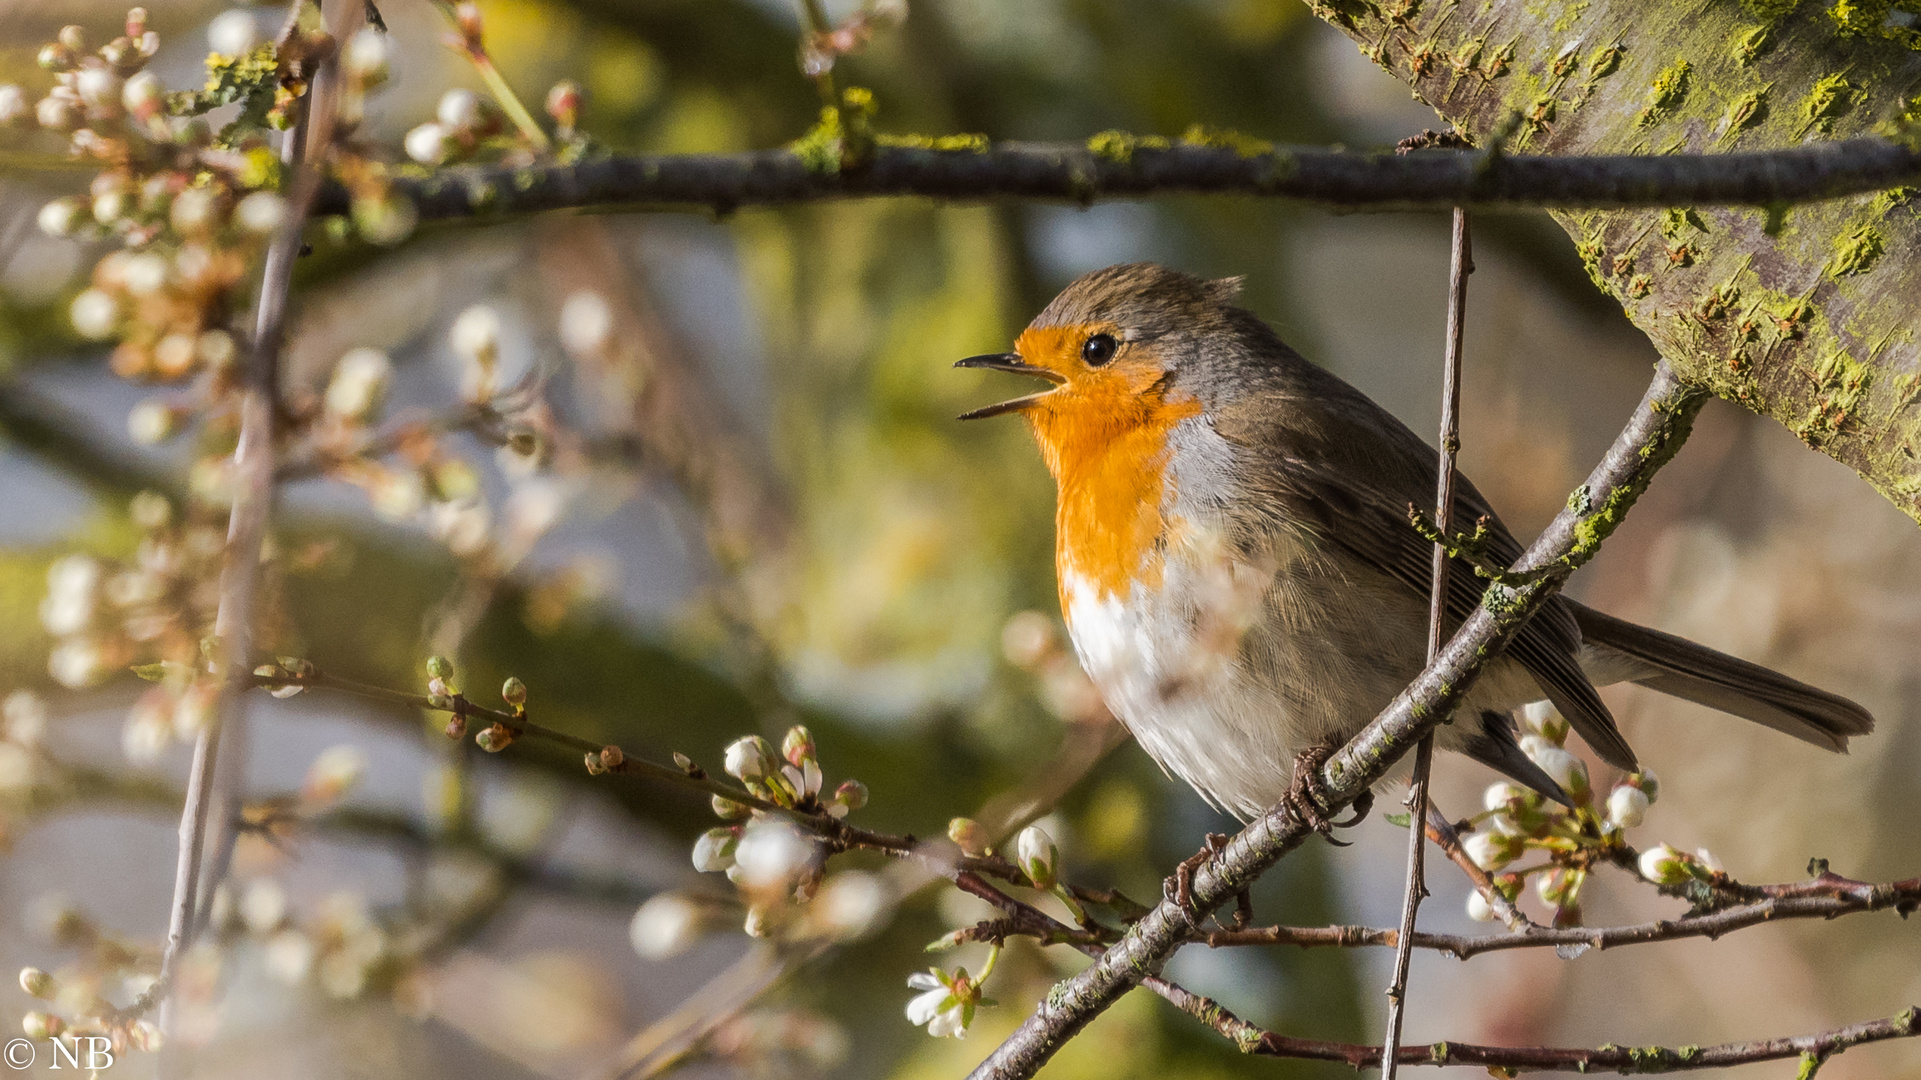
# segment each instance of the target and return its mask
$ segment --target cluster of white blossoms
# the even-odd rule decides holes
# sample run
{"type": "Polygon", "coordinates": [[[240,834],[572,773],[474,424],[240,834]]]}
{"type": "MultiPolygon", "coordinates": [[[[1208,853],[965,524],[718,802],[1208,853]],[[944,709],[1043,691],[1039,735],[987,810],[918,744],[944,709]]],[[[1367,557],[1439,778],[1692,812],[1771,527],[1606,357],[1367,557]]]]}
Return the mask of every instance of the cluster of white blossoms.
{"type": "MultiPolygon", "coordinates": [[[[867,788],[857,780],[847,780],[823,799],[824,778],[813,736],[803,725],[789,729],[779,751],[757,734],[736,740],[724,752],[724,769],[753,797],[787,812],[773,811],[717,795],[711,801],[716,815],[729,824],[708,830],[697,839],[690,855],[697,871],[726,875],[736,894],[726,899],[675,892],[662,893],[640,906],[629,929],[632,943],[641,956],[658,960],[677,954],[744,907],[743,929],[751,936],[798,940],[852,941],[881,926],[896,904],[893,887],[878,875],[854,870],[827,876],[825,847],[794,821],[809,815],[838,819],[866,804],[867,788]]],[[[676,754],[684,770],[697,773],[690,761],[676,754]]]]}
{"type": "MultiPolygon", "coordinates": [[[[939,968],[913,974],[907,981],[910,988],[922,991],[905,1006],[909,1022],[926,1028],[933,1037],[962,1037],[973,1021],[977,1007],[994,1003],[982,997],[982,988],[994,970],[1003,949],[999,941],[992,941],[980,974],[971,976],[963,966],[950,972],[939,968]]],[[[1084,908],[1060,877],[1060,851],[1052,837],[1041,825],[1029,825],[1017,835],[1012,846],[1013,861],[1031,888],[1060,900],[1079,923],[1088,922],[1084,908]]],[[[985,828],[971,818],[954,818],[947,833],[965,856],[978,857],[993,854],[985,828]]],[[[976,939],[969,926],[943,936],[928,946],[929,951],[949,949],[976,939]]]]}
{"type": "MultiPolygon", "coordinates": [[[[1517,742],[1530,759],[1563,788],[1575,805],[1569,808],[1506,780],[1492,785],[1485,792],[1483,812],[1470,819],[1472,830],[1462,836],[1462,847],[1473,863],[1491,874],[1495,890],[1510,903],[1517,901],[1531,880],[1538,898],[1551,909],[1556,926],[1580,925],[1580,893],[1592,866],[1604,855],[1625,849],[1625,832],[1642,824],[1647,810],[1659,795],[1659,779],[1647,769],[1618,780],[1599,803],[1585,764],[1565,747],[1570,726],[1548,702],[1537,702],[1523,709],[1523,733],[1517,742]],[[1515,868],[1530,853],[1544,856],[1540,862],[1515,868]]],[[[1469,915],[1478,921],[1492,921],[1497,914],[1489,898],[1475,890],[1466,901],[1469,915]]]]}

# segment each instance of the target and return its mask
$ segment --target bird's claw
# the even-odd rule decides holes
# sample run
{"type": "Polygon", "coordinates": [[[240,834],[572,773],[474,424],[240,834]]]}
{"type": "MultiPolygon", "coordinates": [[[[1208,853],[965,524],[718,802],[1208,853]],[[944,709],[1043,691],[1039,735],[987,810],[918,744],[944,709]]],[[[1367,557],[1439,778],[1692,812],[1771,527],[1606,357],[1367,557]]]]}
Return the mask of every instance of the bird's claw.
{"type": "MultiPolygon", "coordinates": [[[[1208,833],[1200,850],[1177,865],[1175,873],[1164,881],[1164,893],[1179,909],[1190,926],[1197,931],[1208,915],[1195,907],[1192,892],[1193,876],[1202,864],[1225,847],[1228,840],[1227,834],[1208,833]]],[[[1252,922],[1252,903],[1250,893],[1243,888],[1236,896],[1236,912],[1231,929],[1243,929],[1252,922]]]]}
{"type": "Polygon", "coordinates": [[[1372,792],[1364,791],[1352,804],[1353,814],[1345,821],[1335,821],[1330,813],[1330,801],[1322,776],[1322,768],[1334,752],[1331,747],[1317,746],[1302,751],[1294,758],[1292,780],[1282,800],[1296,820],[1309,829],[1321,835],[1336,846],[1350,846],[1347,842],[1336,839],[1333,834],[1334,829],[1352,827],[1364,820],[1373,803],[1372,792]]]}

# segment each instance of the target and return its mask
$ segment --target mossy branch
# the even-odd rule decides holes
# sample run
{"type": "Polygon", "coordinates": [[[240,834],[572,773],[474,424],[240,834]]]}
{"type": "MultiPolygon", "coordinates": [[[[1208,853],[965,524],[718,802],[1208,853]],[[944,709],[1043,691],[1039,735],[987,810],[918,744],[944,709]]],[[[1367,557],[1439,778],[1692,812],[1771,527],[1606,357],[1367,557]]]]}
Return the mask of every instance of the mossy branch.
{"type": "MultiPolygon", "coordinates": [[[[860,197],[909,196],[964,202],[1004,199],[1048,199],[1080,202],[1181,193],[1232,194],[1290,198],[1331,206],[1388,209],[1507,206],[1606,208],[1711,205],[1771,206],[1834,199],[1921,182],[1921,151],[1880,138],[1862,138],[1761,153],[1579,156],[1547,156],[1455,151],[1357,153],[1317,147],[1278,147],[1203,131],[1178,140],[1104,134],[1088,143],[993,143],[974,135],[936,139],[873,136],[869,144],[843,110],[826,110],[835,120],[789,149],[707,155],[613,156],[574,163],[524,167],[460,166],[395,185],[413,201],[423,220],[583,208],[702,208],[714,211],[860,197]]],[[[321,198],[320,214],[347,214],[349,195],[336,187],[321,198]]]]}

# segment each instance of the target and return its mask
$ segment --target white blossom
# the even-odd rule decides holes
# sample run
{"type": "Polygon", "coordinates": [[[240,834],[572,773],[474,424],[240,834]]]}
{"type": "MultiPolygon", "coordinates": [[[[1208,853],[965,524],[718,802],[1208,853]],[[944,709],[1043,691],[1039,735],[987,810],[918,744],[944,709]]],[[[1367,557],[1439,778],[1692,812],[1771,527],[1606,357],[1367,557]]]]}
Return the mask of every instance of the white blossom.
{"type": "Polygon", "coordinates": [[[637,954],[646,959],[658,961],[683,953],[699,936],[702,922],[702,911],[699,905],[680,893],[662,892],[650,898],[636,910],[629,927],[629,940],[637,954]]]}
{"type": "Polygon", "coordinates": [[[1621,829],[1633,828],[1641,825],[1650,802],[1648,796],[1639,788],[1625,784],[1616,786],[1610,793],[1607,806],[1607,816],[1610,823],[1621,829]]]}
{"type": "Polygon", "coordinates": [[[258,25],[252,12],[242,8],[233,8],[211,19],[207,31],[207,40],[212,51],[228,57],[238,57],[251,52],[259,42],[258,25]]]}

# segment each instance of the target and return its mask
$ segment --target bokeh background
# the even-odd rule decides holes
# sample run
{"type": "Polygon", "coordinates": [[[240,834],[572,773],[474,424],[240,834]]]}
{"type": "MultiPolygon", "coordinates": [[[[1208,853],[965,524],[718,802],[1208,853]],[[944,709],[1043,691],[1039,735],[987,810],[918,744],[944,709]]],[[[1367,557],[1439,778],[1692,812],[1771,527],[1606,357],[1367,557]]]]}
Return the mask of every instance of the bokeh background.
{"type": "MultiPolygon", "coordinates": [[[[498,313],[508,368],[548,371],[557,423],[642,450],[638,465],[519,473],[473,442],[496,531],[526,539],[499,573],[477,577],[433,512],[323,480],[288,487],[275,544],[288,554],[284,639],[323,668],[392,687],[417,688],[429,652],[449,652],[476,697],[510,673],[526,680],[537,719],[659,759],[680,750],[713,767],[732,737],[811,724],[829,777],[869,784],[868,826],[938,836],[951,816],[1008,806],[1086,763],[1103,727],[1074,671],[1032,661],[1030,610],[1054,618],[1051,485],[1018,423],[956,424],[954,414],[1005,393],[994,376],[949,370],[953,358],[1001,349],[1055,291],[1082,271],[1137,258],[1248,280],[1244,300],[1295,345],[1425,432],[1435,427],[1445,297],[1446,223],[1432,215],[1350,215],[1246,198],[1176,198],[1095,206],[848,203],[728,215],[561,215],[424,228],[395,249],[321,247],[297,275],[288,385],[314,389],[350,347],[386,349],[398,366],[391,413],[445,407],[461,374],[448,327],[474,304],[498,313]],[[580,351],[567,311],[611,326],[605,349],[580,351]]],[[[344,802],[277,845],[243,839],[230,888],[236,914],[184,1026],[196,1076],[583,1077],[766,958],[729,916],[682,954],[650,960],[629,944],[635,907],[665,889],[724,897],[687,859],[708,807],[676,789],[585,776],[570,754],[457,750],[417,714],[318,694],[255,701],[247,785],[256,798],[296,790],[329,747],[359,747],[365,776],[344,802]],[[392,985],[360,984],[290,963],[276,926],[320,939],[408,921],[476,881],[489,899],[392,985]],[[474,812],[450,824],[444,792],[458,780],[475,792],[474,812]]],[[[1592,604],[1769,664],[1864,702],[1882,726],[1845,758],[1631,688],[1606,694],[1664,791],[1635,840],[1707,848],[1743,880],[1793,880],[1816,855],[1852,877],[1908,877],[1921,866],[1921,736],[1914,707],[1921,632],[1921,536],[1865,485],[1770,422],[1714,401],[1687,448],[1572,591],[1592,604]]],[[[44,752],[105,777],[95,788],[47,787],[25,766],[0,791],[0,965],[61,967],[51,912],[76,909],[104,931],[151,948],[164,930],[185,742],[125,746],[141,683],[125,674],[74,690],[53,679],[41,609],[56,558],[132,551],[129,499],[145,489],[185,498],[194,446],[134,442],[127,416],[156,391],[117,380],[64,316],[101,249],[40,234],[38,207],[87,181],[30,137],[7,131],[0,148],[0,693],[31,689],[48,705],[44,752]]],[[[876,92],[879,130],[1078,140],[1105,128],[1173,135],[1198,121],[1285,142],[1383,146],[1439,122],[1296,0],[917,0],[835,74],[876,92]]],[[[1415,961],[1409,1040],[1694,1044],[1813,1030],[1892,1013],[1921,998],[1921,934],[1881,914],[1563,960],[1546,951],[1415,961]]],[[[1464,394],[1463,466],[1520,533],[1544,525],[1626,417],[1655,358],[1649,344],[1587,280],[1567,238],[1544,214],[1478,215],[1464,394]]],[[[562,77],[585,87],[584,127],[607,148],[643,152],[727,151],[780,145],[807,130],[819,100],[796,64],[797,14],[782,0],[483,0],[489,42],[509,82],[532,101],[562,77]]],[[[925,942],[981,914],[951,890],[924,887],[868,938],[793,966],[684,1063],[702,1075],[959,1076],[1079,957],[1012,949],[968,1038],[934,1041],[901,1016],[925,942]]],[[[1125,742],[1068,789],[1047,817],[1073,880],[1148,897],[1204,832],[1232,826],[1125,742]]],[[[1370,1041],[1380,1029],[1386,954],[1189,948],[1168,974],[1290,1035],[1370,1041]]],[[[1336,1075],[1336,1067],[1248,1059],[1156,998],[1132,994],[1049,1066],[1048,1077],[1336,1075]]],[[[1314,845],[1267,875],[1255,897],[1263,921],[1391,923],[1398,900],[1402,832],[1376,818],[1342,851],[1314,845]]],[[[386,2],[395,75],[372,101],[372,134],[396,147],[450,86],[484,89],[429,5],[386,2]]],[[[63,24],[115,25],[113,3],[0,3],[0,78],[35,84],[34,51],[63,24]]],[[[194,87],[217,4],[153,5],[167,84],[194,87]]],[[[1620,877],[1602,877],[1586,906],[1595,924],[1651,918],[1679,907],[1620,877]]],[[[1836,1058],[1823,1077],[1921,1076],[1921,1049],[1893,1042],[1836,1058]]],[[[1456,816],[1478,808],[1484,769],[1442,760],[1437,801],[1456,816]]],[[[1465,930],[1465,881],[1443,867],[1427,924],[1465,930]]],[[[32,1006],[10,983],[0,994],[9,1018],[32,1006]]],[[[110,1075],[147,1075],[152,1059],[130,1058],[110,1075]]],[[[269,34],[279,10],[249,9],[269,34]]]]}

